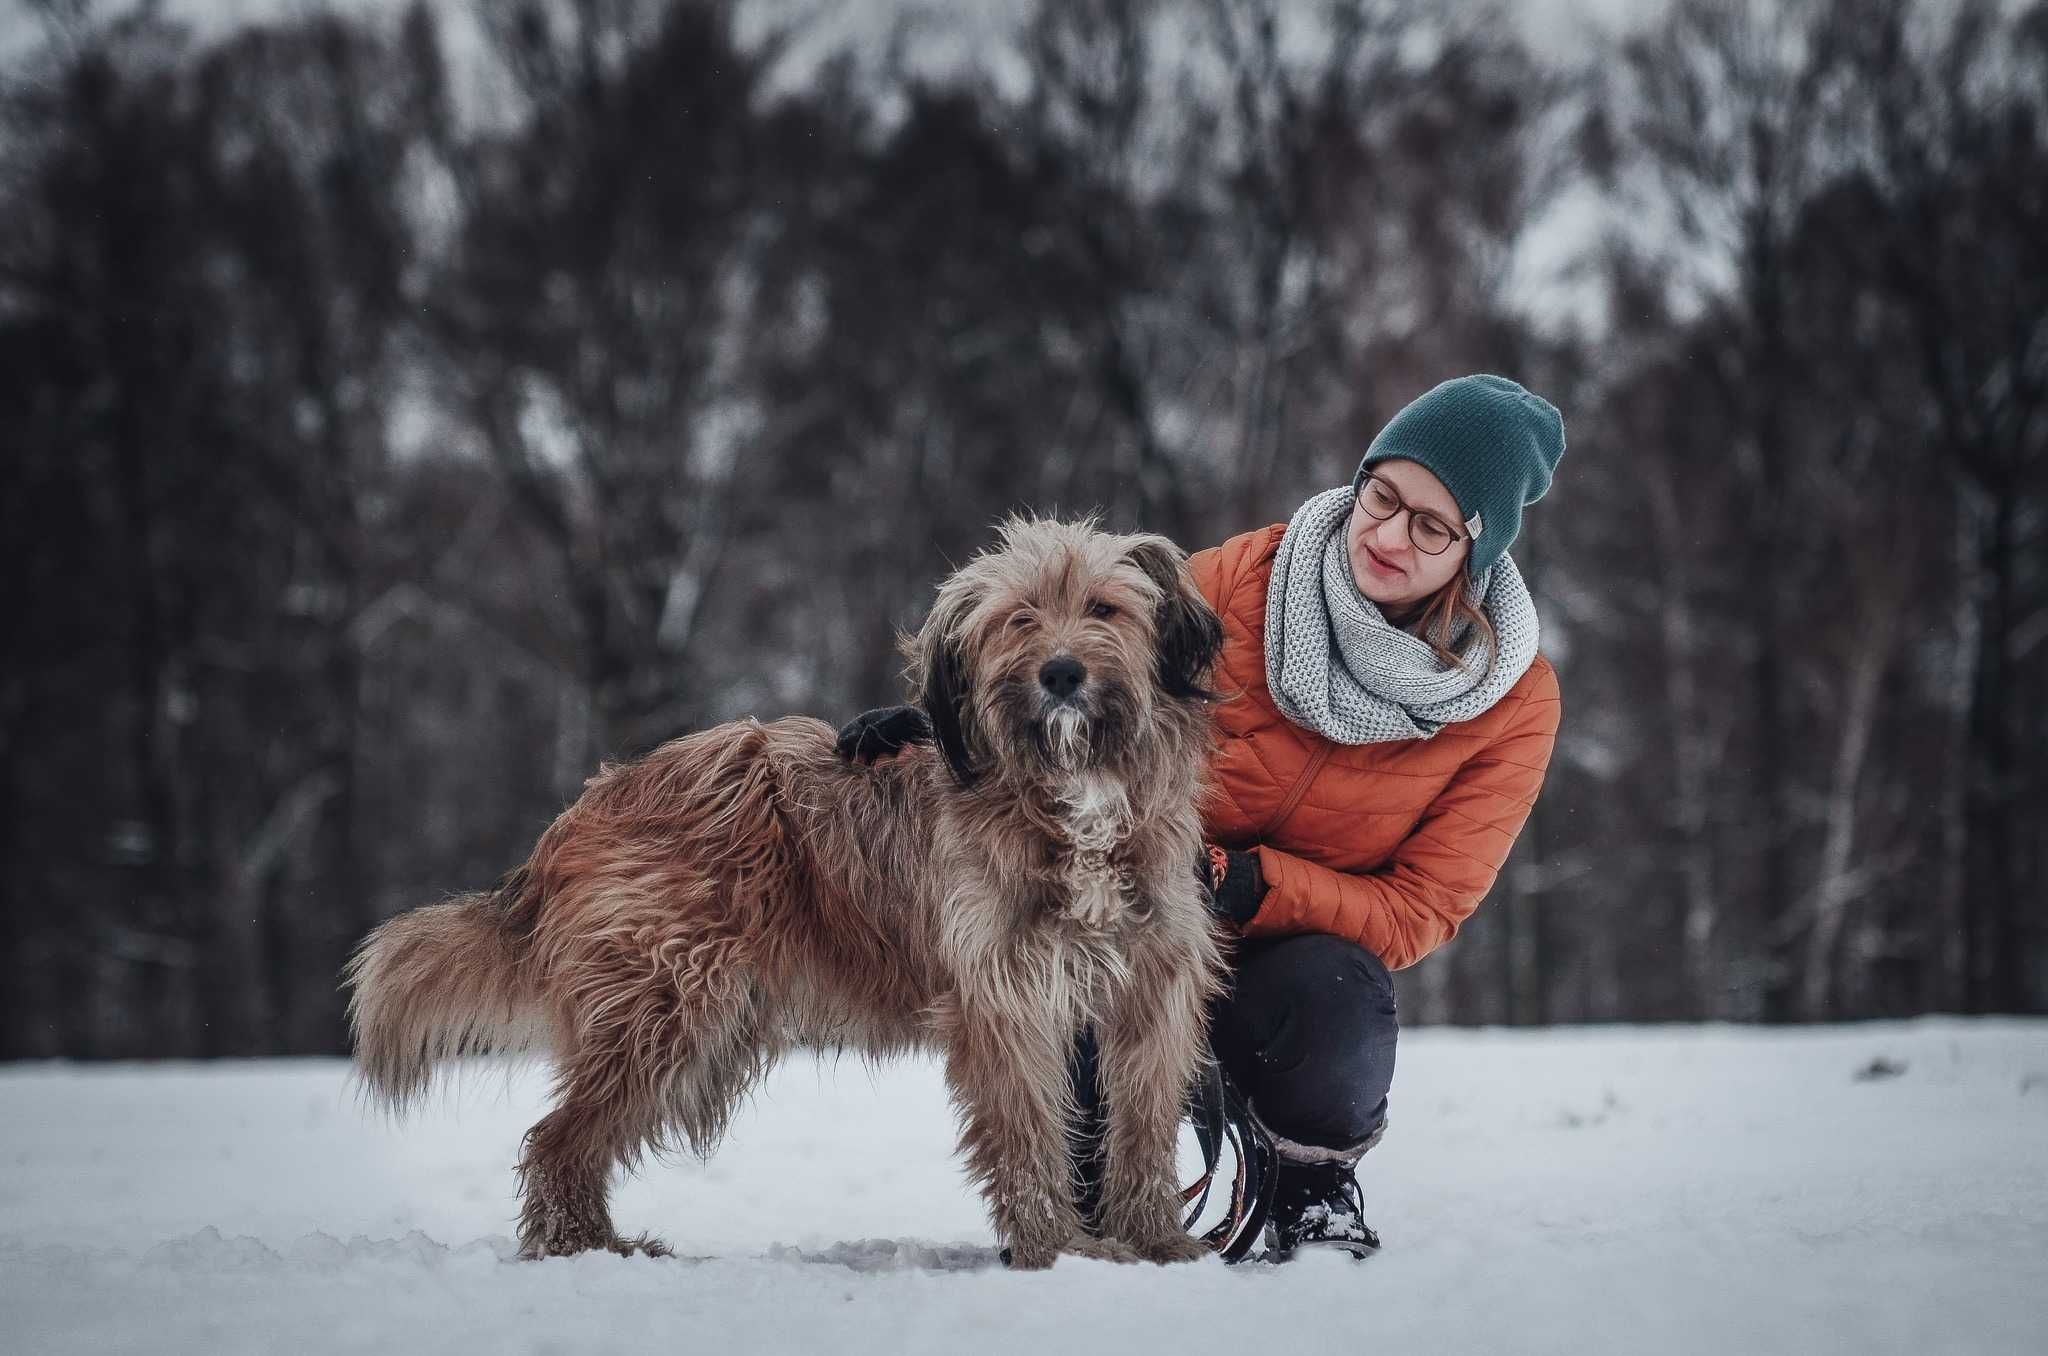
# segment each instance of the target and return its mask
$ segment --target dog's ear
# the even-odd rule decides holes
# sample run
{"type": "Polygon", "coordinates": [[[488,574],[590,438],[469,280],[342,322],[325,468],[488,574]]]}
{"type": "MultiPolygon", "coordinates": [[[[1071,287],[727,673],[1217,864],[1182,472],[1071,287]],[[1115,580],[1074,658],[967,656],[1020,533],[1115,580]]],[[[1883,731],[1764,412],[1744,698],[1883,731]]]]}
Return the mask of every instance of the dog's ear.
{"type": "Polygon", "coordinates": [[[982,774],[975,762],[982,745],[972,708],[971,679],[959,631],[973,603],[973,595],[955,581],[955,587],[942,590],[912,646],[912,680],[918,687],[918,703],[929,717],[936,742],[957,782],[963,789],[972,787],[982,774]]]}
{"type": "Polygon", "coordinates": [[[1219,618],[1195,586],[1185,567],[1185,556],[1168,538],[1152,535],[1137,536],[1125,556],[1160,587],[1163,596],[1155,614],[1157,642],[1157,682],[1169,696],[1182,699],[1216,700],[1216,695],[1202,683],[1223,649],[1223,632],[1219,618]]]}

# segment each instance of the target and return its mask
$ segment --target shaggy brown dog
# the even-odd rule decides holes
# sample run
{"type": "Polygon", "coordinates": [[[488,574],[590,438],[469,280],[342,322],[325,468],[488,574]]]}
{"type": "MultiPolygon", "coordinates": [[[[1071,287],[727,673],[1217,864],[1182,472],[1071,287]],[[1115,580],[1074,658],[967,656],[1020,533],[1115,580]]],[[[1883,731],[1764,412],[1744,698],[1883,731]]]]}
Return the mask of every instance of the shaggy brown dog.
{"type": "Polygon", "coordinates": [[[651,1149],[713,1150],[741,1096],[790,1047],[852,1049],[874,1056],[936,1047],[962,1118],[962,1151],[1015,1267],[1048,1267],[1060,1251],[1165,1262],[1203,1255],[1178,1218],[1174,1148],[1185,1096],[1204,1048],[1205,1006],[1222,978],[1217,942],[1194,870],[1201,842],[1196,805],[1211,739],[1205,681],[1221,632],[1170,541],[1050,521],[1010,520],[1000,542],[945,580],[922,631],[903,645],[938,741],[869,768],[840,761],[830,726],[809,718],[733,722],[673,741],[636,762],[603,768],[497,891],[413,910],[372,932],[349,965],[357,1059],[372,1090],[401,1110],[427,1088],[434,1060],[470,1053],[544,1049],[556,1059],[555,1108],[525,1135],[521,1242],[530,1257],[599,1249],[661,1251],[658,1242],[618,1238],[606,1208],[609,1173],[651,1149]],[[1108,1120],[1099,1237],[1084,1232],[1073,1195],[1066,1128],[1074,1111],[1067,1056],[1082,1024],[1095,1024],[1108,1120]]]}

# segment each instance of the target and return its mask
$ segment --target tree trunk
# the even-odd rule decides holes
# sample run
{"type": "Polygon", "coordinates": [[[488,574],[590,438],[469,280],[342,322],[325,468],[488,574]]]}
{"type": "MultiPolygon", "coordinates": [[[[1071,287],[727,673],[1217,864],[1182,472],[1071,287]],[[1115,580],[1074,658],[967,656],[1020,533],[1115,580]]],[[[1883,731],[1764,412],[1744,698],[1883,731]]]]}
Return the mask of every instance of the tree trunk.
{"type": "Polygon", "coordinates": [[[1699,698],[1690,579],[1683,547],[1684,520],[1668,477],[1654,476],[1647,485],[1649,505],[1662,548],[1652,554],[1662,568],[1662,588],[1657,610],[1663,649],[1663,725],[1670,742],[1671,807],[1666,818],[1676,833],[1676,857],[1680,883],[1681,995],[1678,1015],[1702,1019],[1719,1016],[1714,957],[1719,919],[1716,867],[1718,856],[1712,834],[1710,799],[1715,782],[1708,765],[1706,723],[1699,698]]]}
{"type": "Polygon", "coordinates": [[[2008,707],[2010,667],[2006,651],[2011,632],[2015,530],[2013,496],[2002,486],[1990,487],[1990,519],[1982,546],[1983,577],[1988,591],[1978,636],[1977,670],[1971,709],[1967,823],[1970,836],[1965,901],[1970,923],[1970,987],[1967,1012],[2015,1012],[2021,1009],[2023,961],[2019,946],[2027,902],[2020,899],[2014,871],[2012,808],[2017,784],[2008,707]]]}
{"type": "MultiPolygon", "coordinates": [[[[1857,797],[1879,705],[1881,679],[1889,663],[1892,629],[1886,622],[1867,625],[1852,664],[1827,801],[1827,819],[1818,878],[1813,889],[1812,919],[1800,981],[1800,1009],[1806,1020],[1819,1021],[1832,1017],[1831,1005],[1838,992],[1837,962],[1851,904],[1864,887],[1853,857],[1857,844],[1857,797]]],[[[1886,618],[1896,615],[1891,609],[1882,609],[1886,618]]]]}
{"type": "MultiPolygon", "coordinates": [[[[1781,529],[1786,509],[1785,407],[1781,381],[1787,365],[1778,228],[1768,208],[1759,208],[1748,266],[1753,321],[1757,327],[1752,388],[1754,476],[1750,515],[1755,545],[1745,551],[1747,600],[1755,609],[1755,754],[1752,769],[1752,796],[1759,815],[1757,898],[1765,933],[1792,908],[1787,763],[1784,712],[1787,676],[1782,660],[1785,573],[1792,546],[1781,529]]],[[[1781,955],[1769,955],[1756,1010],[1746,1014],[1768,1021],[1788,1019],[1791,1015],[1791,972],[1781,955]]]]}

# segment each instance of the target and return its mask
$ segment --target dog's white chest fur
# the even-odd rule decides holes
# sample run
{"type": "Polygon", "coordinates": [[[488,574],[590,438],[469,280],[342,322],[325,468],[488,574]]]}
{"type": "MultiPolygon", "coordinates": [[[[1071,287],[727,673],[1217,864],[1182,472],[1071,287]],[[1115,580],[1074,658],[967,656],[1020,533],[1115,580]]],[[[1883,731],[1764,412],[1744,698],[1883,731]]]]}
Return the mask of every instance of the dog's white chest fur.
{"type": "Polygon", "coordinates": [[[1060,798],[1060,820],[1071,848],[1065,859],[1063,916],[1087,928],[1104,928],[1115,922],[1135,895],[1135,878],[1130,868],[1113,862],[1113,852],[1131,831],[1131,807],[1126,789],[1120,780],[1096,770],[1076,773],[1060,798]]]}

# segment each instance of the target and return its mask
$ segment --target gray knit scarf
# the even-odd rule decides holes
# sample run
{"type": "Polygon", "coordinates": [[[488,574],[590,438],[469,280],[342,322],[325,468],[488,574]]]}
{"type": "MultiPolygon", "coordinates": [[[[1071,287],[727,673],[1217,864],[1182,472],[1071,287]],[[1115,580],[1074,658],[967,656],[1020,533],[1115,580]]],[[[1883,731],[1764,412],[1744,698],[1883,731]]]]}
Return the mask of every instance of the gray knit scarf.
{"type": "Polygon", "coordinates": [[[1500,649],[1495,656],[1469,623],[1458,626],[1448,645],[1465,659],[1467,668],[1442,666],[1425,641],[1390,623],[1377,606],[1359,592],[1350,570],[1344,527],[1352,510],[1353,494],[1347,485],[1313,497],[1293,516],[1278,549],[1270,578],[1265,629],[1265,656],[1268,685],[1281,712],[1295,723],[1343,744],[1356,745],[1432,736],[1446,724],[1471,719],[1491,708],[1529,668],[1537,651],[1538,625],[1533,603],[1517,568],[1505,553],[1485,575],[1469,583],[1467,596],[1494,626],[1500,649]]]}

